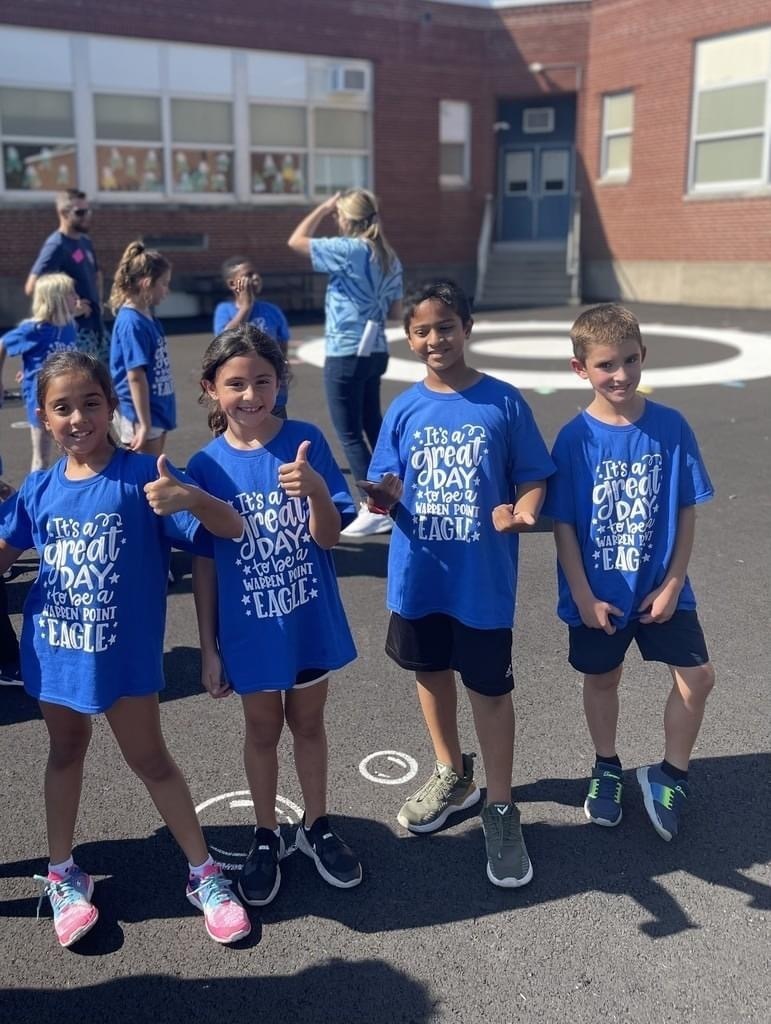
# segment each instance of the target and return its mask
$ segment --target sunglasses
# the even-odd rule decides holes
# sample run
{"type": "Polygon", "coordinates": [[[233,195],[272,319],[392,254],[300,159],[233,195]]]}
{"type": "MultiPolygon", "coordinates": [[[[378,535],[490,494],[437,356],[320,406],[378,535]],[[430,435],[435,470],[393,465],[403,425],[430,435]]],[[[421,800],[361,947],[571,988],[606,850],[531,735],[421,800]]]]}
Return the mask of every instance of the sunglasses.
{"type": "Polygon", "coordinates": [[[72,214],[78,216],[85,216],[91,212],[90,208],[82,208],[72,208],[71,211],[72,214]]]}

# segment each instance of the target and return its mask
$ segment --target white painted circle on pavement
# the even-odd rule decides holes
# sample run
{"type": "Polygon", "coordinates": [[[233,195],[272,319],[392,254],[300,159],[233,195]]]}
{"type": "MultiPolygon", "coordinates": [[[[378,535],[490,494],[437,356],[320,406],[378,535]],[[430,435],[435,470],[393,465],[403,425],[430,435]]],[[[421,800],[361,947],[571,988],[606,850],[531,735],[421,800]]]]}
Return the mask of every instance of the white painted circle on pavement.
{"type": "MultiPolygon", "coordinates": [[[[249,790],[239,790],[225,793],[209,798],[195,807],[196,813],[200,819],[201,812],[218,803],[226,803],[229,810],[238,812],[242,808],[250,808],[249,822],[237,820],[233,824],[254,826],[253,801],[249,790]]],[[[302,819],[303,809],[287,798],[277,794],[275,808],[279,823],[296,824],[302,819]]],[[[210,843],[210,849],[222,867],[232,870],[241,869],[248,852],[226,850],[210,843]],[[232,860],[222,860],[228,857],[232,860]]],[[[221,822],[212,822],[211,825],[224,824],[221,822]]]]}
{"type": "MultiPolygon", "coordinates": [[[[588,384],[567,368],[571,352],[568,338],[571,321],[497,321],[481,320],[474,324],[471,349],[478,354],[525,360],[563,358],[567,367],[563,370],[529,370],[525,368],[477,367],[482,371],[524,389],[587,390],[588,384]],[[480,335],[496,335],[495,340],[478,341],[480,335]]],[[[654,323],[643,325],[643,337],[681,338],[725,346],[734,350],[735,354],[717,360],[665,368],[644,368],[642,385],[653,390],[659,388],[723,384],[771,377],[771,336],[734,329],[675,325],[654,323]]],[[[423,364],[418,360],[391,356],[385,378],[412,384],[425,377],[423,364]]],[[[300,345],[296,355],[304,362],[320,367],[324,365],[324,338],[317,338],[300,345]]],[[[404,338],[402,328],[394,327],[385,331],[389,342],[404,338]]]]}
{"type": "Polygon", "coordinates": [[[386,785],[397,785],[406,783],[416,776],[418,768],[417,761],[406,753],[390,750],[383,750],[368,755],[360,763],[359,770],[364,778],[375,783],[386,785]],[[395,770],[398,774],[394,775],[395,770]]]}

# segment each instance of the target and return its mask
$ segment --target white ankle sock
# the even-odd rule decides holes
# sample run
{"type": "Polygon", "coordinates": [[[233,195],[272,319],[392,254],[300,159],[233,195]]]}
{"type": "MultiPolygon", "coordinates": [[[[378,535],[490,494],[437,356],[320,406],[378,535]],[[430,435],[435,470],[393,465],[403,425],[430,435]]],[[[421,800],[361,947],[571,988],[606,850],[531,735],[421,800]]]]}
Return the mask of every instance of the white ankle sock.
{"type": "Polygon", "coordinates": [[[51,872],[60,876],[64,876],[68,870],[74,867],[74,859],[71,854],[70,857],[65,861],[58,864],[53,864],[49,862],[48,869],[49,875],[51,872]]]}
{"type": "Polygon", "coordinates": [[[199,866],[194,866],[189,863],[189,868],[190,874],[198,878],[200,878],[208,867],[214,865],[214,861],[211,855],[209,855],[204,863],[199,866]]]}

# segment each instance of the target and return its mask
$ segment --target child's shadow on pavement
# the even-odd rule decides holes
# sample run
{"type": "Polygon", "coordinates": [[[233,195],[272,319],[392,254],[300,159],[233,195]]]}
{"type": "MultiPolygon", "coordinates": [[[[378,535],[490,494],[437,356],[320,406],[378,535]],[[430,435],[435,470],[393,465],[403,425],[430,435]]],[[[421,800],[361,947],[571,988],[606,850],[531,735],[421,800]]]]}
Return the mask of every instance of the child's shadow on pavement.
{"type": "MultiPolygon", "coordinates": [[[[595,891],[634,899],[652,917],[640,929],[655,939],[699,926],[658,879],[680,871],[743,895],[752,909],[771,908],[771,888],[742,874],[744,870],[768,860],[771,853],[771,824],[757,793],[748,798],[747,779],[768,779],[771,755],[757,754],[699,760],[692,766],[699,785],[693,788],[680,838],[666,844],[648,822],[637,787],[627,775],[624,822],[614,830],[583,823],[572,825],[535,822],[523,830],[535,871],[534,882],[521,889],[499,889],[488,883],[484,870],[484,842],[477,825],[421,837],[395,833],[388,825],[368,819],[334,816],[340,832],[357,851],[364,866],[364,884],[349,891],[333,890],[320,879],[311,860],[298,851],[282,863],[282,887],[275,902],[263,910],[266,923],[311,915],[340,921],[349,928],[369,934],[424,927],[490,915],[518,907],[531,907],[595,891]],[[714,801],[719,800],[720,814],[714,813],[714,801]]],[[[185,866],[167,830],[159,829],[152,838],[83,843],[76,851],[76,860],[87,870],[108,876],[97,887],[98,905],[106,923],[182,917],[196,912],[184,900],[185,866]],[[152,892],[135,880],[155,875],[152,892]]],[[[586,780],[548,779],[514,791],[520,807],[529,802],[555,802],[575,806],[582,819],[586,780]]],[[[212,851],[237,851],[228,858],[239,864],[250,842],[250,828],[243,826],[214,822],[204,825],[212,851]]],[[[38,900],[32,898],[0,902],[0,916],[33,917],[38,900]]],[[[0,866],[0,877],[29,876],[44,869],[41,860],[28,860],[0,866]]],[[[93,933],[96,953],[100,942],[115,942],[107,928],[99,940],[99,926],[93,933]]],[[[256,926],[252,944],[260,938],[256,926]]]]}

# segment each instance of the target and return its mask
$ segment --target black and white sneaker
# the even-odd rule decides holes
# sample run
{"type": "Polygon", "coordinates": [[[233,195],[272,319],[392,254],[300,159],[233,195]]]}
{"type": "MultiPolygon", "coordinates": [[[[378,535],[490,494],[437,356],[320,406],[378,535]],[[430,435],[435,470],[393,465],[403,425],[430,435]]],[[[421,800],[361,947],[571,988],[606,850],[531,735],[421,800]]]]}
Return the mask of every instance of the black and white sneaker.
{"type": "Polygon", "coordinates": [[[253,842],[238,880],[238,888],[241,896],[246,903],[252,906],[266,906],[276,897],[281,881],[281,874],[279,862],[286,854],[283,837],[269,829],[257,827],[255,831],[253,842]]]}
{"type": "Polygon", "coordinates": [[[340,888],[351,888],[357,886],[362,880],[363,875],[362,868],[355,854],[347,844],[332,831],[327,816],[317,818],[309,830],[305,828],[303,819],[297,829],[296,848],[313,859],[320,876],[331,885],[340,888]]]}

